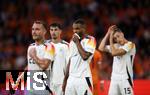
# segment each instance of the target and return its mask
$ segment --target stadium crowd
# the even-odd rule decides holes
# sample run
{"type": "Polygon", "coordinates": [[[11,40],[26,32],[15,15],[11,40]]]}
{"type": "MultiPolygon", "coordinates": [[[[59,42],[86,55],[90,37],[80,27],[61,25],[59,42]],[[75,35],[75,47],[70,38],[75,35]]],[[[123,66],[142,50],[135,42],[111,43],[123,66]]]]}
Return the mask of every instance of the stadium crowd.
{"type": "MultiPolygon", "coordinates": [[[[88,26],[88,33],[92,35],[96,38],[98,44],[104,35],[107,31],[108,27],[113,24],[117,24],[125,33],[126,37],[136,43],[137,51],[134,64],[134,79],[150,79],[150,13],[150,1],[148,0],[1,0],[0,3],[0,70],[14,70],[23,69],[26,65],[26,53],[28,45],[32,42],[31,29],[31,25],[34,20],[41,19],[45,21],[49,24],[54,22],[58,22],[63,25],[63,29],[62,38],[69,42],[73,32],[71,26],[72,21],[80,17],[85,19],[88,26]]],[[[103,74],[105,78],[110,78],[111,68],[111,58],[108,54],[104,54],[103,58],[102,69],[103,74]]],[[[50,35],[47,33],[47,39],[50,39],[50,35]]]]}

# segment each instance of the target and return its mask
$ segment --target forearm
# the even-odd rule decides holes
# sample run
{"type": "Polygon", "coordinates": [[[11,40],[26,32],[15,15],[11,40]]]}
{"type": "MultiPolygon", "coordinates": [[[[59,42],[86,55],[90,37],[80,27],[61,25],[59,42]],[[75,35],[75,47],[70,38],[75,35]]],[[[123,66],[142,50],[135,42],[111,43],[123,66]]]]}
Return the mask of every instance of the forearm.
{"type": "Polygon", "coordinates": [[[90,54],[91,53],[86,52],[82,47],[80,43],[76,43],[79,53],[81,56],[83,60],[87,60],[89,58],[90,54]]]}
{"type": "Polygon", "coordinates": [[[110,38],[110,42],[111,54],[113,56],[118,56],[122,55],[126,53],[124,50],[116,48],[114,45],[113,40],[114,39],[110,38]]]}
{"type": "Polygon", "coordinates": [[[104,38],[102,40],[98,48],[100,51],[105,51],[106,42],[107,42],[109,35],[107,33],[104,38]]]}
{"type": "Polygon", "coordinates": [[[111,55],[114,56],[121,56],[125,54],[127,52],[125,50],[116,48],[115,47],[113,44],[111,47],[110,45],[111,49],[111,55]]]}
{"type": "Polygon", "coordinates": [[[47,59],[43,59],[45,58],[41,59],[36,56],[33,58],[37,65],[39,65],[42,69],[46,70],[44,69],[47,69],[51,61],[47,59]]]}
{"type": "Polygon", "coordinates": [[[109,40],[110,44],[111,54],[114,55],[116,51],[116,48],[115,48],[112,35],[111,35],[109,40]]]}
{"type": "Polygon", "coordinates": [[[110,38],[110,43],[111,53],[114,54],[116,50],[114,46],[114,44],[112,38],[110,38]]]}

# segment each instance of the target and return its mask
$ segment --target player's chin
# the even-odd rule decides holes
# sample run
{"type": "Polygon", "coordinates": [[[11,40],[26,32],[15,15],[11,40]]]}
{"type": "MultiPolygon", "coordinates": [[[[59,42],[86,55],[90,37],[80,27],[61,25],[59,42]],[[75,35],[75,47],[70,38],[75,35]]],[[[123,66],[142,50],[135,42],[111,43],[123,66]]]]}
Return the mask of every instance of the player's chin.
{"type": "Polygon", "coordinates": [[[57,36],[52,36],[52,39],[57,39],[57,36]]]}
{"type": "Polygon", "coordinates": [[[41,39],[37,36],[33,36],[33,38],[32,36],[33,40],[37,40],[41,39]]]}

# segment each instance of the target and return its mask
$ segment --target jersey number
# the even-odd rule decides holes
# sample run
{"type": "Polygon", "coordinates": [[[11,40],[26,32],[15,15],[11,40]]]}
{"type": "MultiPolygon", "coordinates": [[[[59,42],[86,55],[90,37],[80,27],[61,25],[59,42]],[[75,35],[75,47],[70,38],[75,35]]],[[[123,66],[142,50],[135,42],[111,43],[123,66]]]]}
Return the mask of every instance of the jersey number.
{"type": "Polygon", "coordinates": [[[124,88],[125,94],[131,94],[131,89],[129,88],[124,88]]]}

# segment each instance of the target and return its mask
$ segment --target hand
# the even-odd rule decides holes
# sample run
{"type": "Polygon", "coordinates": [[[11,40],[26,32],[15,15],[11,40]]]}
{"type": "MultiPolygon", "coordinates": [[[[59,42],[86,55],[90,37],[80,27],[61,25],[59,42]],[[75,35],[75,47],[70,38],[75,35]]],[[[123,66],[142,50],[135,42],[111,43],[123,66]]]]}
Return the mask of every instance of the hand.
{"type": "Polygon", "coordinates": [[[79,40],[79,36],[76,34],[74,34],[72,39],[76,44],[80,42],[79,40]]]}
{"type": "Polygon", "coordinates": [[[34,59],[35,55],[36,57],[36,52],[35,48],[30,48],[29,52],[29,56],[34,59]]]}
{"type": "Polygon", "coordinates": [[[117,28],[117,26],[115,25],[111,25],[113,26],[110,26],[107,33],[110,34],[113,32],[115,31],[113,30],[117,28]]]}
{"type": "Polygon", "coordinates": [[[110,28],[108,30],[110,34],[110,40],[114,39],[113,38],[114,32],[117,28],[117,26],[115,25],[114,25],[110,26],[110,28]]]}

